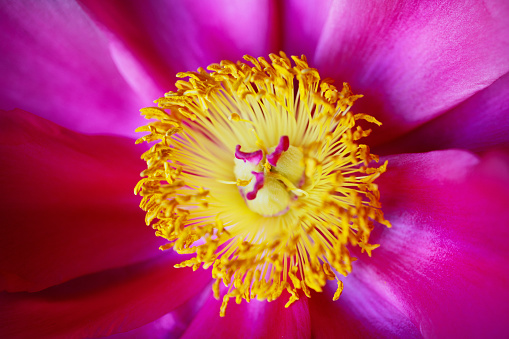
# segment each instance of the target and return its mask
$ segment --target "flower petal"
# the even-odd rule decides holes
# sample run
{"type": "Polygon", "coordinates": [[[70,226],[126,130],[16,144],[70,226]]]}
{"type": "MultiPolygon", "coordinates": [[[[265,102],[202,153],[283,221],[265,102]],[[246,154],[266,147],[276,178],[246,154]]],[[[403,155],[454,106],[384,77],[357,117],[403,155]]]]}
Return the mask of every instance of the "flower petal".
{"type": "Polygon", "coordinates": [[[17,291],[37,291],[85,274],[140,261],[160,254],[158,247],[162,242],[155,237],[152,230],[144,225],[144,213],[138,208],[139,198],[132,193],[144,164],[138,158],[142,151],[131,139],[105,136],[88,136],[70,131],[44,119],[20,110],[10,112],[0,111],[0,186],[2,190],[0,209],[2,217],[2,226],[0,230],[0,290],[17,291]]]}
{"type": "Polygon", "coordinates": [[[108,338],[112,339],[131,339],[146,338],[157,339],[180,338],[201,308],[212,293],[212,287],[208,286],[198,293],[183,304],[171,312],[154,321],[143,326],[124,333],[118,333],[108,338]]]}
{"type": "Polygon", "coordinates": [[[509,317],[509,257],[506,250],[509,233],[509,211],[506,206],[509,199],[509,156],[505,159],[499,155],[488,155],[480,161],[470,153],[450,150],[419,154],[406,154],[389,158],[388,172],[379,178],[378,183],[381,192],[383,209],[387,219],[393,223],[393,229],[382,230],[370,240],[382,246],[373,253],[373,258],[366,258],[366,254],[360,254],[353,272],[361,272],[373,282],[372,287],[411,319],[425,337],[503,337],[507,332],[506,321],[509,317]]]}
{"type": "Polygon", "coordinates": [[[339,1],[334,3],[323,31],[314,59],[321,73],[339,80],[349,82],[354,90],[365,95],[364,99],[358,101],[356,109],[368,112],[384,123],[382,129],[386,133],[377,133],[377,141],[392,139],[446,111],[491,84],[509,70],[509,3],[504,0],[453,2],[446,2],[431,6],[420,1],[394,1],[351,2],[339,1]]]}
{"type": "Polygon", "coordinates": [[[417,338],[421,337],[419,330],[410,320],[410,319],[387,300],[384,295],[380,295],[376,290],[372,289],[372,281],[360,279],[359,275],[351,274],[347,277],[342,279],[344,283],[344,289],[338,301],[332,301],[334,293],[331,288],[326,288],[323,293],[314,293],[309,300],[309,304],[313,338],[417,338]]]}
{"type": "Polygon", "coordinates": [[[244,301],[240,304],[236,304],[234,299],[231,299],[227,307],[225,317],[219,318],[219,312],[221,305],[221,301],[216,300],[211,296],[199,312],[182,337],[183,339],[200,337],[205,333],[212,333],[214,338],[299,338],[310,338],[310,321],[307,300],[304,296],[285,310],[285,304],[289,295],[283,295],[274,301],[270,302],[253,300],[248,303],[244,301]]]}
{"type": "MultiPolygon", "coordinates": [[[[101,2],[85,0],[81,3],[94,19],[112,33],[146,67],[146,71],[162,89],[172,88],[177,72],[196,70],[199,67],[205,67],[212,63],[216,63],[224,59],[233,60],[240,60],[244,54],[263,55],[274,49],[278,35],[274,30],[276,21],[274,3],[268,0],[260,1],[237,1],[223,0],[211,2],[207,1],[162,2],[158,1],[111,1],[101,2]]],[[[154,99],[163,93],[156,93],[154,99]]]]}
{"type": "Polygon", "coordinates": [[[310,66],[315,67],[313,59],[325,24],[330,11],[334,2],[333,0],[323,0],[319,2],[315,2],[306,0],[285,0],[283,3],[284,10],[281,16],[283,21],[284,36],[282,48],[288,55],[294,55],[299,56],[303,54],[307,56],[311,61],[310,66]]]}
{"type": "Polygon", "coordinates": [[[0,336],[8,338],[38,338],[42,337],[61,338],[86,338],[104,336],[120,332],[125,332],[153,321],[183,304],[200,291],[210,282],[210,272],[203,270],[193,272],[191,268],[178,269],[171,266],[180,261],[181,257],[169,255],[127,267],[114,269],[84,277],[35,293],[0,293],[0,336]]]}
{"type": "Polygon", "coordinates": [[[74,1],[59,0],[50,2],[29,1],[2,2],[0,6],[0,39],[1,43],[0,66],[0,109],[8,109],[19,108],[30,111],[64,126],[82,132],[134,135],[134,129],[142,124],[139,108],[147,105],[132,90],[118,71],[112,58],[108,41],[78,5],[74,1]]]}
{"type": "Polygon", "coordinates": [[[509,72],[491,85],[439,117],[425,124],[387,145],[381,145],[378,150],[383,154],[390,154],[410,152],[420,152],[451,148],[460,148],[480,152],[493,148],[500,148],[509,147],[509,90],[509,72]]]}

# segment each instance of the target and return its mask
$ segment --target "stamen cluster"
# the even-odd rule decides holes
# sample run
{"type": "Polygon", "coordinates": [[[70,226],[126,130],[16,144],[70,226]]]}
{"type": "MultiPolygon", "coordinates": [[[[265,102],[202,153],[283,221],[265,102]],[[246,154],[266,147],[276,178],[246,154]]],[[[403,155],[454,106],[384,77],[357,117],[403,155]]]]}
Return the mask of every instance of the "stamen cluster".
{"type": "Polygon", "coordinates": [[[230,297],[239,302],[256,298],[270,301],[277,298],[286,290],[290,295],[287,307],[302,295],[310,296],[310,290],[321,291],[327,280],[337,280],[338,289],[334,298],[338,298],[343,286],[337,274],[347,275],[352,269],[352,258],[347,246],[358,246],[369,254],[379,245],[369,244],[369,236],[375,222],[391,227],[384,218],[379,201],[379,192],[374,180],[386,170],[387,162],[377,168],[369,166],[379,158],[370,153],[369,147],[356,142],[370,133],[355,124],[360,119],[379,124],[377,120],[366,114],[351,114],[350,109],[360,95],[354,95],[346,82],[339,91],[330,79],[321,79],[316,69],[310,68],[305,57],[292,57],[295,66],[284,53],[270,55],[270,63],[264,58],[243,57],[250,63],[225,61],[194,72],[179,73],[178,77],[190,79],[177,81],[176,90],[155,101],[159,106],[141,109],[146,119],[156,119],[136,131],[150,132],[136,142],[156,142],[142,156],[148,165],[134,191],[144,197],[140,205],[146,212],[146,223],[156,230],[155,234],[169,240],[161,249],[172,248],[180,254],[196,254],[176,267],[212,268],[214,294],[218,298],[223,294],[222,316],[230,297]]]}

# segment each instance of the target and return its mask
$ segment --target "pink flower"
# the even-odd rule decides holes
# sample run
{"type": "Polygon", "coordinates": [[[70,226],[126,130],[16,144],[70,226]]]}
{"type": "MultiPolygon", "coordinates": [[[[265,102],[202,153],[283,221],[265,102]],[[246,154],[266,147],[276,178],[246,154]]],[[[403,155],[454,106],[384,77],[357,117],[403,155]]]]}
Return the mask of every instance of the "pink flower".
{"type": "Polygon", "coordinates": [[[431,3],[423,1],[352,2],[260,1],[108,2],[83,1],[78,4],[64,0],[51,2],[21,1],[0,4],[1,75],[0,110],[1,205],[0,267],[0,336],[9,338],[56,337],[96,337],[114,334],[118,337],[316,337],[500,337],[507,335],[509,314],[509,256],[506,252],[509,226],[509,22],[509,5],[503,0],[462,3],[431,3]],[[210,295],[210,271],[172,268],[183,257],[157,248],[163,243],[144,225],[144,216],[132,191],[145,164],[138,158],[144,149],[134,145],[134,129],[144,123],[137,111],[172,88],[176,73],[223,60],[240,60],[243,54],[263,55],[280,50],[292,55],[305,54],[322,75],[349,82],[355,92],[366,96],[355,105],[356,111],[371,114],[384,123],[366,142],[389,163],[388,171],[377,180],[385,217],[392,222],[392,229],[375,228],[370,242],[382,244],[371,257],[359,252],[352,273],[343,279],[345,287],[340,300],[332,302],[333,287],[284,309],[285,297],[272,302],[230,303],[225,319],[217,315],[221,303],[210,295]]]}

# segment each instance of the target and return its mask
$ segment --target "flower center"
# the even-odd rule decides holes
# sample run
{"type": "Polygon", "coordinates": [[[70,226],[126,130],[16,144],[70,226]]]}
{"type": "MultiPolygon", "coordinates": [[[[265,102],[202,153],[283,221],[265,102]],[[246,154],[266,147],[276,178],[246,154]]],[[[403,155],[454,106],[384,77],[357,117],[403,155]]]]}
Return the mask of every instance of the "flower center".
{"type": "Polygon", "coordinates": [[[288,136],[282,136],[278,145],[271,148],[266,153],[262,149],[251,152],[243,152],[240,145],[236,146],[234,174],[238,182],[246,183],[244,185],[239,185],[239,192],[245,200],[248,207],[253,211],[265,217],[269,217],[282,215],[289,211],[291,202],[295,200],[303,191],[297,188],[303,185],[304,177],[303,152],[296,147],[290,145],[288,136]]]}
{"type": "Polygon", "coordinates": [[[384,219],[379,200],[380,194],[374,180],[386,170],[387,162],[377,166],[378,157],[370,153],[369,147],[357,142],[371,132],[356,125],[358,119],[381,125],[376,119],[366,114],[352,114],[351,107],[362,95],[354,95],[346,82],[340,90],[334,86],[331,79],[321,79],[317,70],[309,67],[305,57],[292,57],[294,65],[284,53],[270,55],[271,63],[264,58],[243,57],[251,63],[225,61],[194,72],[178,73],[178,77],[189,77],[188,81],[176,81],[177,91],[167,93],[157,101],[158,107],[142,108],[142,114],[152,121],[136,130],[149,133],[136,142],[156,142],[142,156],[148,165],[134,191],[143,196],[140,207],[146,211],[146,223],[156,229],[156,235],[169,240],[161,249],[172,249],[181,254],[194,254],[193,258],[180,263],[177,267],[212,268],[214,296],[223,298],[220,314],[224,315],[228,301],[233,297],[238,302],[255,298],[271,301],[285,293],[290,296],[286,308],[303,295],[310,297],[310,290],[322,292],[327,280],[337,280],[336,300],[344,286],[338,276],[351,272],[353,259],[348,248],[356,245],[369,254],[379,245],[369,244],[369,236],[376,223],[390,227],[390,223],[384,219]]]}

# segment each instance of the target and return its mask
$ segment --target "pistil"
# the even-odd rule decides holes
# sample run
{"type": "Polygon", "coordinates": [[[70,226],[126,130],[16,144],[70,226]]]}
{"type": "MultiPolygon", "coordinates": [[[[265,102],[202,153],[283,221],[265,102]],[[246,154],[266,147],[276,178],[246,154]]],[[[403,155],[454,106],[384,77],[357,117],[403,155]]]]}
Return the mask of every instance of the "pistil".
{"type": "Polygon", "coordinates": [[[246,200],[247,206],[254,212],[266,217],[279,216],[290,210],[290,204],[296,196],[302,195],[301,190],[295,185],[301,185],[305,182],[303,180],[304,167],[302,163],[302,152],[295,147],[291,147],[291,153],[286,157],[286,152],[290,150],[290,142],[288,136],[282,136],[277,146],[271,148],[272,152],[265,154],[263,150],[258,150],[251,152],[241,152],[242,145],[236,145],[235,152],[235,172],[237,181],[250,182],[244,187],[239,185],[239,192],[246,200]],[[266,162],[264,166],[259,165],[266,158],[266,162]],[[277,166],[280,160],[281,166],[277,166]],[[289,178],[285,177],[289,174],[289,178]]]}

